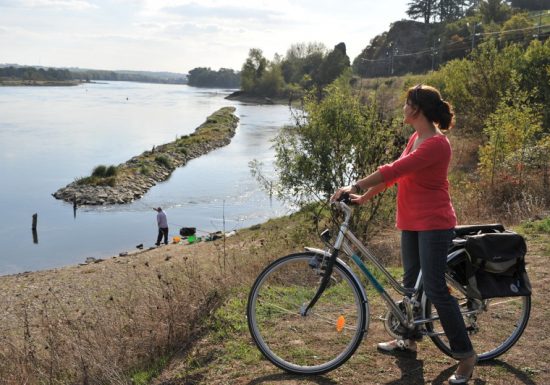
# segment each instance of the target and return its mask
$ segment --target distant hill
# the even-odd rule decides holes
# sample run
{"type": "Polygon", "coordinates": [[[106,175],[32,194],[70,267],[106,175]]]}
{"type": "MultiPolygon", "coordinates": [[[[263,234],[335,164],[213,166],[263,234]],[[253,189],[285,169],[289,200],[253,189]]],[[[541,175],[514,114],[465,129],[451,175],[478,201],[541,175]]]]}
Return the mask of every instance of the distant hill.
{"type": "Polygon", "coordinates": [[[402,20],[392,23],[389,30],[375,36],[359,55],[353,61],[354,72],[362,77],[400,76],[409,73],[423,73],[427,71],[436,69],[441,65],[450,60],[464,57],[470,53],[473,48],[485,40],[496,38],[500,46],[511,43],[518,43],[527,46],[532,39],[546,40],[550,35],[550,10],[525,12],[525,10],[508,8],[506,13],[498,22],[485,20],[488,16],[477,10],[473,10],[462,18],[447,22],[436,22],[428,23],[409,20],[402,20]]]}

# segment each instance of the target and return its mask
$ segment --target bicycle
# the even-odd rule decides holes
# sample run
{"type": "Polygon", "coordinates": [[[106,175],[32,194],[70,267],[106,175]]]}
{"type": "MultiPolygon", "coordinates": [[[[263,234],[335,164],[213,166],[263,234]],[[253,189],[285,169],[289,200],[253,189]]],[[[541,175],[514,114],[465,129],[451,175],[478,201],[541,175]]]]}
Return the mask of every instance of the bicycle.
{"type": "MultiPolygon", "coordinates": [[[[330,246],[325,250],[307,247],[305,251],[283,257],[269,264],[257,278],[252,287],[248,298],[247,313],[249,330],[254,341],[261,352],[271,363],[288,372],[298,374],[321,374],[335,369],[348,360],[357,349],[369,327],[369,304],[366,290],[356,272],[360,271],[387,305],[388,311],[383,319],[386,330],[395,338],[404,338],[418,332],[429,337],[441,351],[450,356],[451,351],[435,310],[427,297],[423,293],[421,272],[413,289],[404,288],[376,257],[359,240],[348,227],[353,210],[344,200],[333,203],[345,214],[335,241],[331,246],[329,233],[326,229],[320,236],[330,246]],[[395,302],[389,293],[362,260],[368,260],[382,275],[402,299],[395,302]],[[355,270],[340,258],[340,254],[346,255],[354,264],[355,270]]],[[[467,297],[465,284],[459,268],[465,256],[464,235],[480,232],[503,231],[502,225],[481,225],[477,226],[458,226],[455,230],[456,236],[448,253],[446,279],[450,291],[457,299],[479,361],[490,360],[503,354],[515,344],[522,334],[528,322],[531,304],[531,296],[498,298],[482,300],[467,297]]]]}

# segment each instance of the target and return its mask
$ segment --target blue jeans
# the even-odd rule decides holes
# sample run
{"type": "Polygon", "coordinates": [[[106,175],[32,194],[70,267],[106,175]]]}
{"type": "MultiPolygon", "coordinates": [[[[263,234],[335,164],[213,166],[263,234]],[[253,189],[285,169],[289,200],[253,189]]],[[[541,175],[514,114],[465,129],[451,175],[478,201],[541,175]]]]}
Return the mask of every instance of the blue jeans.
{"type": "Polygon", "coordinates": [[[424,292],[435,307],[439,315],[442,326],[449,341],[454,358],[459,359],[470,357],[474,354],[473,348],[470,340],[456,299],[450,295],[445,281],[446,261],[447,253],[454,235],[454,229],[447,230],[411,231],[402,231],[401,238],[401,248],[404,271],[403,285],[408,288],[414,288],[420,269],[422,270],[424,292]]]}

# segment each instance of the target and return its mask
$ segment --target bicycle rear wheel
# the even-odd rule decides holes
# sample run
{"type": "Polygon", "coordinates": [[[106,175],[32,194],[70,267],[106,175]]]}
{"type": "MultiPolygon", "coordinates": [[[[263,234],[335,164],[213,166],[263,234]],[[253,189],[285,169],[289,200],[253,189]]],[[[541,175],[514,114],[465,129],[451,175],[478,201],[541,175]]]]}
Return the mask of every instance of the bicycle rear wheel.
{"type": "Polygon", "coordinates": [[[314,253],[300,253],[284,257],[269,265],[256,280],[249,295],[247,310],[249,330],[256,344],[265,357],[275,365],[289,372],[300,374],[321,374],[334,369],[344,363],[354,352],[361,343],[368,319],[366,299],[351,273],[340,262],[335,263],[330,283],[313,308],[304,317],[300,313],[302,306],[308,304],[317,291],[322,275],[314,253]]]}
{"type": "MultiPolygon", "coordinates": [[[[468,299],[457,287],[458,283],[448,282],[448,286],[451,293],[457,300],[462,313],[471,313],[463,316],[474,349],[478,355],[478,361],[489,360],[498,357],[507,351],[515,344],[522,334],[528,322],[531,305],[531,296],[526,296],[495,298],[479,301],[468,299]]],[[[439,320],[426,324],[428,334],[437,347],[451,357],[451,350],[449,344],[439,320]]],[[[437,317],[437,312],[428,299],[425,308],[426,318],[437,317]]]]}

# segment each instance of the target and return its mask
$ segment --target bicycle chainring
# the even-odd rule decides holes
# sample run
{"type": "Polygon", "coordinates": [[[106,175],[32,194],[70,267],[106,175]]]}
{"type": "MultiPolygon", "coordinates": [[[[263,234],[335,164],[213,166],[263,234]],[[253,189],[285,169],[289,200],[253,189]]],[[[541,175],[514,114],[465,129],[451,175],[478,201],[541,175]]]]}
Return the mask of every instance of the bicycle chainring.
{"type": "MultiPolygon", "coordinates": [[[[390,309],[386,314],[384,318],[384,326],[388,334],[394,338],[399,339],[403,339],[409,334],[409,330],[400,323],[399,319],[395,316],[390,309]]],[[[404,310],[404,304],[400,303],[399,302],[399,306],[403,313],[406,319],[406,314],[404,310]]]]}

